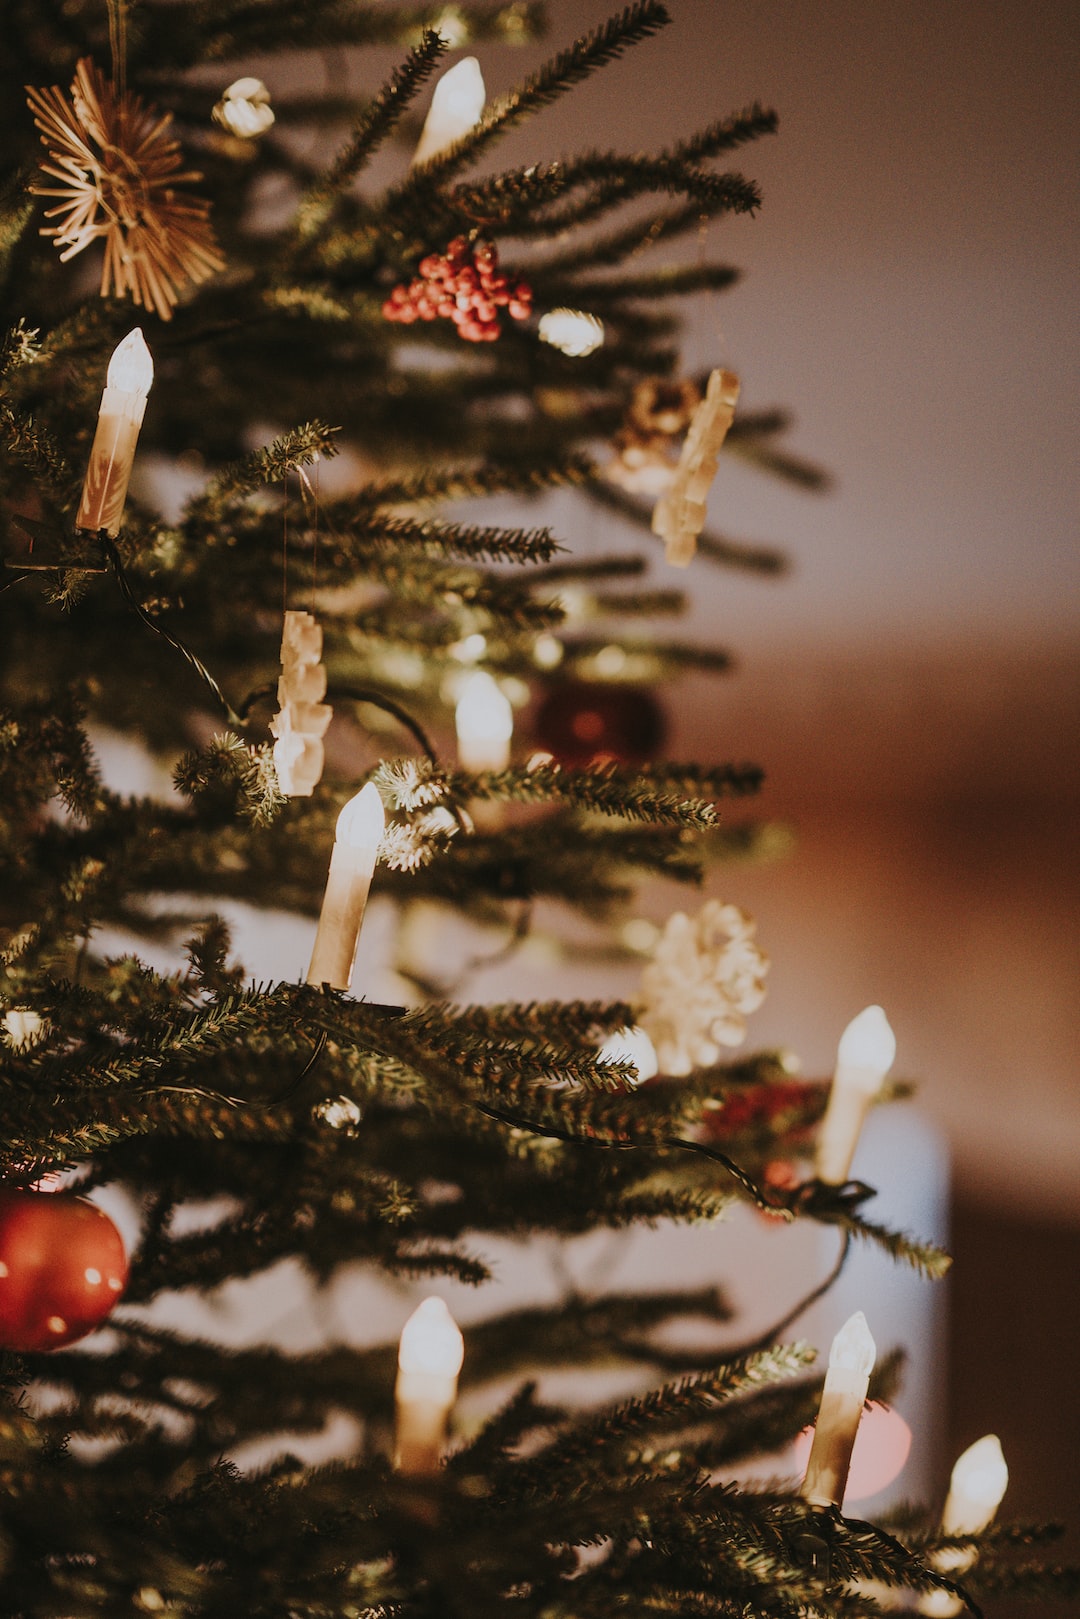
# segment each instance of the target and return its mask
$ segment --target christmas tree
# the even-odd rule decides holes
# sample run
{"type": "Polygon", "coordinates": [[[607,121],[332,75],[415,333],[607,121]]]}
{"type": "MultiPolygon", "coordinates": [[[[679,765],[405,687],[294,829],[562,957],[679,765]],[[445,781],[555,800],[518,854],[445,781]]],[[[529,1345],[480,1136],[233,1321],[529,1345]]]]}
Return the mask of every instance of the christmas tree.
{"type": "Polygon", "coordinates": [[[900,1371],[856,1315],[838,1336],[826,1378],[790,1334],[806,1298],[763,1336],[717,1349],[718,1289],[567,1287],[559,1300],[501,1303],[490,1256],[524,1240],[716,1218],[740,1200],[775,1222],[815,1221],[835,1231],[841,1267],[853,1241],[870,1241],[935,1279],[947,1257],[868,1212],[872,1189],[847,1177],[862,1115],[888,1091],[892,1033],[872,1007],[844,1035],[833,1082],[795,1079],[783,1053],[740,1050],[766,969],[749,917],[713,899],[646,938],[625,926],[634,886],[655,876],[693,885],[709,862],[755,850],[765,834],[737,810],[761,780],[755,765],[670,762],[653,684],[690,668],[720,673],[724,655],[651,632],[684,603],[684,566],[776,570],[777,556],[707,532],[704,501],[720,449],[806,483],[815,476],[779,444],[779,414],[740,412],[734,374],[685,375],[674,340],[677,298],[730,285],[735,273],[691,250],[704,224],[759,206],[756,185],[723,164],[777,122],[756,104],[649,156],[602,150],[499,170],[498,140],[667,23],[657,0],[637,0],[494,98],[462,45],[532,40],[537,7],[227,0],[11,0],[2,73],[2,726],[0,1349],[3,1359],[0,1609],[4,1615],[599,1616],[634,1609],[691,1616],[960,1612],[984,1592],[1063,1593],[1074,1578],[1027,1558],[1039,1531],[994,1521],[1005,1478],[992,1441],[960,1459],[947,1503],[870,1524],[842,1511],[848,1463],[866,1397],[887,1399],[900,1371]],[[301,1346],[209,1330],[197,1304],[287,1273],[317,1302],[357,1270],[432,1287],[402,1309],[391,1340],[311,1332],[301,1346]],[[571,959],[646,963],[634,995],[608,1001],[529,999],[529,949],[562,925],[571,959]],[[247,66],[369,45],[396,47],[399,65],[366,93],[269,89],[247,66]],[[243,910],[319,918],[308,973],[253,983],[223,917],[243,910]],[[656,535],[601,557],[508,505],[558,488],[656,535]],[[108,784],[101,762],[125,735],[172,772],[173,789],[133,794],[108,784]],[[397,919],[376,996],[354,963],[370,891],[397,919]],[[461,1005],[476,940],[482,961],[520,962],[521,998],[461,1005]],[[600,1405],[555,1400],[549,1371],[618,1372],[629,1391],[600,1405]],[[803,1479],[750,1482],[753,1460],[781,1453],[821,1413],[803,1479]],[[437,1289],[449,1279],[492,1289],[491,1309],[461,1337],[437,1289]],[[337,1424],[349,1441],[302,1462],[303,1439],[337,1424]],[[107,1210],[131,1216],[126,1245],[107,1210]]]}

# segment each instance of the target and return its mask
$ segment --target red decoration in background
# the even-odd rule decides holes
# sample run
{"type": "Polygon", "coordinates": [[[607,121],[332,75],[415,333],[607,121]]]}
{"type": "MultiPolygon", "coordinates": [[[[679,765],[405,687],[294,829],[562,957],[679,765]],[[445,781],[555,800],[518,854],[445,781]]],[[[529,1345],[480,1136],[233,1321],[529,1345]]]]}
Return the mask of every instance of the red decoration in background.
{"type": "Polygon", "coordinates": [[[649,690],[630,686],[566,682],[554,688],[541,702],[534,723],[535,742],[566,766],[586,765],[601,756],[632,764],[644,763],[656,757],[664,744],[667,728],[663,712],[649,690]]]}
{"type": "Polygon", "coordinates": [[[52,1349],[67,1345],[88,1334],[106,1318],[120,1298],[128,1279],[128,1264],[120,1234],[108,1216],[89,1200],[69,1195],[22,1191],[0,1192],[0,1346],[21,1351],[52,1349]]]}
{"type": "Polygon", "coordinates": [[[823,1094],[822,1087],[803,1080],[791,1080],[734,1089],[726,1094],[720,1107],[710,1107],[704,1112],[702,1121],[708,1136],[717,1139],[725,1139],[766,1127],[783,1130],[808,1131],[807,1112],[820,1111],[823,1094]]]}
{"type": "Polygon", "coordinates": [[[408,324],[418,320],[450,319],[457,327],[459,336],[468,342],[494,341],[501,332],[497,311],[502,306],[513,319],[524,320],[531,314],[533,291],[526,281],[513,281],[499,270],[497,249],[493,243],[481,240],[471,246],[465,237],[457,237],[449,244],[445,255],[431,254],[420,261],[418,278],[394,287],[381,309],[386,320],[408,324]]]}
{"type": "MultiPolygon", "coordinates": [[[[897,1478],[906,1464],[912,1443],[912,1431],[899,1412],[881,1402],[871,1402],[864,1408],[855,1440],[843,1504],[848,1507],[878,1494],[897,1478]]],[[[814,1429],[811,1425],[802,1431],[795,1443],[795,1462],[800,1472],[805,1472],[813,1441],[814,1429]]]]}

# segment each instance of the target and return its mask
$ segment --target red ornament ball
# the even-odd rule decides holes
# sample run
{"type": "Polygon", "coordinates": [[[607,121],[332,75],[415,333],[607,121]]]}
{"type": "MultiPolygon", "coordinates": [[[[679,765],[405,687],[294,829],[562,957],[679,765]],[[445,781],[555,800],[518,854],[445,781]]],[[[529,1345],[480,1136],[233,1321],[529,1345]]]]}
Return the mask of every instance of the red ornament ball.
{"type": "Polygon", "coordinates": [[[554,688],[539,705],[534,726],[536,743],[566,766],[585,766],[600,756],[630,764],[644,763],[656,757],[664,744],[667,726],[662,710],[649,690],[630,686],[566,682],[554,688]]]}
{"type": "MultiPolygon", "coordinates": [[[[898,1411],[881,1402],[872,1402],[863,1410],[853,1449],[844,1500],[845,1508],[875,1496],[897,1478],[906,1464],[912,1445],[912,1431],[898,1411]]],[[[795,1462],[800,1471],[804,1472],[810,1456],[815,1428],[809,1427],[802,1431],[795,1443],[795,1462]]]]}
{"type": "Polygon", "coordinates": [[[110,1218],[93,1203],[81,1197],[28,1191],[0,1192],[0,1346],[25,1352],[66,1346],[90,1333],[107,1317],[123,1293],[128,1277],[128,1263],[120,1235],[110,1218]]]}

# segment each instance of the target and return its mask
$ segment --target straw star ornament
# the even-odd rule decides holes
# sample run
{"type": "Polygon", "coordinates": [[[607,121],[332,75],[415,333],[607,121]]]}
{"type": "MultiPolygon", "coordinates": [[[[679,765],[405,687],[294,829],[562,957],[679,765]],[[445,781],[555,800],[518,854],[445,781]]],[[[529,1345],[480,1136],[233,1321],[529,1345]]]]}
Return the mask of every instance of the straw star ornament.
{"type": "Polygon", "coordinates": [[[170,132],[171,116],[146,107],[140,97],[118,90],[88,58],[78,62],[69,100],[60,88],[27,89],[28,104],[52,162],[42,164],[42,174],[60,182],[59,186],[31,185],[33,194],[61,199],[45,213],[55,224],[42,227],[42,234],[54,238],[64,263],[100,238],[105,248],[100,294],[126,296],[168,321],[184,283],[202,281],[225,266],[208,220],[209,203],[175,189],[202,177],[193,171],[181,172],[180,144],[170,132]]]}

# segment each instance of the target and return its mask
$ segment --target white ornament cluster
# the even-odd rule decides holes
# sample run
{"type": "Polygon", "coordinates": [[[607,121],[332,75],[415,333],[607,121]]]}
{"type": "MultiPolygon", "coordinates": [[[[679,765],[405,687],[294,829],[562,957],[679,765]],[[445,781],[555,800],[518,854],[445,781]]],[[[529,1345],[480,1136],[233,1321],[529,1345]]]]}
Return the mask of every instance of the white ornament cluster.
{"type": "Polygon", "coordinates": [[[270,94],[264,82],[255,77],[245,76],[235,81],[227,87],[212,112],[213,120],[235,137],[246,140],[252,140],[266,133],[276,120],[270,102],[270,94]]]}
{"type": "Polygon", "coordinates": [[[660,1073],[678,1076],[717,1062],[723,1047],[736,1047],[746,1037],[746,1015],[759,1008],[765,994],[763,979],[770,963],[755,941],[756,923],[736,905],[709,900],[694,919],[679,911],[670,916],[655,947],[654,958],[642,974],[641,1005],[637,1020],[655,1046],[660,1073]]]}
{"type": "Polygon", "coordinates": [[[719,451],[732,424],[740,387],[739,380],[734,373],[718,368],[711,373],[705,396],[694,412],[670,487],[657,503],[652,518],[652,531],[664,540],[666,561],[677,566],[687,566],[695,553],[697,538],[704,527],[708,492],[717,469],[719,451]]]}
{"type": "Polygon", "coordinates": [[[321,777],[324,761],[323,737],[332,718],[332,707],[321,700],[326,694],[327,676],[322,662],[322,630],[312,613],[288,609],[285,614],[281,650],[282,673],[279,679],[277,692],[280,711],[269,724],[275,739],[273,757],[280,787],[285,796],[310,796],[321,777]]]}

